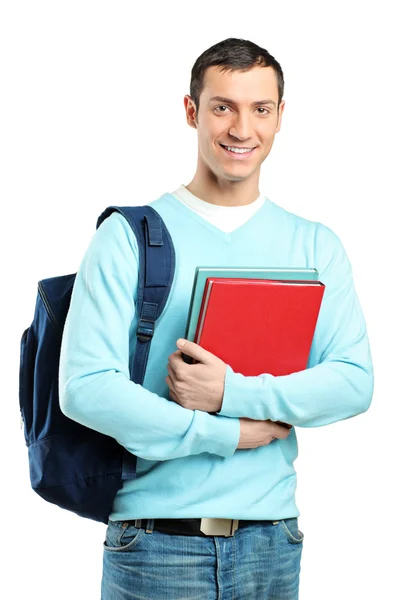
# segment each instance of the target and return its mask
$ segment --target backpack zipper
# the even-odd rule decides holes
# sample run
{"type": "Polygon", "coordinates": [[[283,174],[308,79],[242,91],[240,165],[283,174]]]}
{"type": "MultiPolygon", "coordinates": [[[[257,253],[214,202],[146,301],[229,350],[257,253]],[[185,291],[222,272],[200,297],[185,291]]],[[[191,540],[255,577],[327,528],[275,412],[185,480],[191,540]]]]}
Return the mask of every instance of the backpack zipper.
{"type": "MultiPolygon", "coordinates": [[[[24,424],[24,420],[22,406],[20,394],[21,394],[21,389],[19,392],[19,396],[20,418],[20,428],[22,431],[24,424]]],[[[30,327],[29,327],[24,330],[24,331],[21,337],[20,344],[21,352],[22,350],[22,346],[27,337],[30,327]]],[[[21,357],[19,375],[20,386],[21,388],[21,384],[22,364],[23,364],[22,359],[22,351],[21,353],[21,357]]]]}
{"type": "Polygon", "coordinates": [[[56,319],[53,311],[48,301],[44,290],[41,282],[39,280],[38,285],[38,290],[41,298],[45,306],[47,312],[50,319],[53,323],[60,334],[62,334],[62,330],[58,323],[56,319]]]}

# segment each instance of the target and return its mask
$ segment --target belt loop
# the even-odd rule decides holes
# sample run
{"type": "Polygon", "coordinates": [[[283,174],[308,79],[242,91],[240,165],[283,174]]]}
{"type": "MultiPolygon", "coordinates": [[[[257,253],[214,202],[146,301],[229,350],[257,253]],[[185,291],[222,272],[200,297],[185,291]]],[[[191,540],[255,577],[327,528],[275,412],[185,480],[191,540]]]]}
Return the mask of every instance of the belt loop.
{"type": "Polygon", "coordinates": [[[154,519],[147,519],[146,524],[146,533],[153,533],[154,523],[154,519]]]}

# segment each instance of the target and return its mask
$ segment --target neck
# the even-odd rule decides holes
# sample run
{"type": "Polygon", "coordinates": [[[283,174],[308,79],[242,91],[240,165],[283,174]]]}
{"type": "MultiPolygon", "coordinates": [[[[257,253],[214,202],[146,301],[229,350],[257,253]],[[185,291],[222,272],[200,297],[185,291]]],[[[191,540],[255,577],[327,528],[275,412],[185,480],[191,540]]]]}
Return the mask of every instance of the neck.
{"type": "Polygon", "coordinates": [[[207,175],[203,175],[197,170],[195,175],[191,182],[185,186],[190,192],[200,199],[215,205],[224,206],[242,206],[247,205],[257,200],[260,194],[258,186],[258,176],[241,181],[234,181],[224,180],[216,178],[214,172],[207,175]]]}

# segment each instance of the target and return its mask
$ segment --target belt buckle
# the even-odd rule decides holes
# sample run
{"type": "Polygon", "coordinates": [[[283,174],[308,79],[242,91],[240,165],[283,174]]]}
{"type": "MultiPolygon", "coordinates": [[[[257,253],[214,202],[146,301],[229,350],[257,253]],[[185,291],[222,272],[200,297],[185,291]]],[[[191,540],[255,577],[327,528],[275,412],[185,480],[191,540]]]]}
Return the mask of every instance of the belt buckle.
{"type": "Polygon", "coordinates": [[[238,527],[239,520],[228,519],[220,518],[201,518],[200,523],[200,531],[206,535],[215,536],[222,536],[229,537],[233,536],[238,527]]]}

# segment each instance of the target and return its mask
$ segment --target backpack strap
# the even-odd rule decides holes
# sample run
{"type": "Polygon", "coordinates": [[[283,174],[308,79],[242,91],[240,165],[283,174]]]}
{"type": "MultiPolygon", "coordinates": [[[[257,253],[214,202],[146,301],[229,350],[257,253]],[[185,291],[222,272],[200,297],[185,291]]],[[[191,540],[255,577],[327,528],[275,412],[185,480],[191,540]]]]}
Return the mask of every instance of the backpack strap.
{"type": "Polygon", "coordinates": [[[175,268],[175,253],[173,243],[168,230],[160,215],[151,206],[142,206],[124,207],[110,206],[98,218],[96,229],[111,213],[116,211],[123,215],[130,225],[136,237],[139,251],[138,292],[137,296],[136,311],[140,316],[136,334],[137,338],[136,350],[130,368],[131,379],[136,383],[143,384],[147,362],[156,322],[163,310],[167,301],[173,280],[175,268]]]}
{"type": "MultiPolygon", "coordinates": [[[[130,376],[132,381],[139,384],[143,384],[148,358],[156,321],[160,316],[166,304],[173,281],[175,269],[175,252],[170,233],[158,212],[149,205],[128,207],[109,206],[98,218],[96,229],[111,213],[116,211],[123,215],[130,225],[136,237],[139,251],[138,291],[137,296],[136,311],[139,316],[139,321],[136,333],[137,339],[135,351],[130,368],[130,376]]],[[[136,456],[124,449],[123,466],[123,479],[133,479],[136,475],[136,456]]]]}

